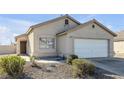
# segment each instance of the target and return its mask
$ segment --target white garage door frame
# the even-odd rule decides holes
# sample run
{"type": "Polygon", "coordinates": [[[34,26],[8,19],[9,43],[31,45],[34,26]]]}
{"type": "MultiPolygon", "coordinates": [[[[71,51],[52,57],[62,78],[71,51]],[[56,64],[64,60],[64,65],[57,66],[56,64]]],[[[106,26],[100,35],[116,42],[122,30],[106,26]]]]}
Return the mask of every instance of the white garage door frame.
{"type": "MultiPolygon", "coordinates": [[[[94,38],[74,38],[74,54],[78,55],[79,56],[79,58],[97,58],[97,57],[109,57],[109,40],[108,39],[94,39],[94,38]],[[83,43],[86,43],[86,41],[91,41],[91,44],[90,43],[89,44],[87,43],[87,45],[84,46],[82,49],[84,49],[86,50],[84,54],[81,52],[81,49],[80,49],[83,44],[81,45],[78,44],[78,46],[76,44],[77,44],[77,41],[81,42],[82,41],[83,43]],[[100,50],[100,47],[105,49],[100,50]],[[97,48],[97,50],[94,51],[95,48],[97,48]],[[94,44],[94,46],[91,47],[91,45],[93,45],[94,44]],[[88,47],[85,49],[85,47],[88,47]],[[91,51],[94,51],[93,53],[91,51]],[[96,44],[94,44],[95,42],[96,44]],[[99,44],[97,44],[98,42],[99,44]],[[97,43],[96,42],[97,41],[97,43]],[[101,43],[101,42],[103,42],[101,43]],[[104,43],[102,44],[102,43],[104,43]],[[90,51],[90,50],[92,50],[90,51]],[[85,42],[84,42],[85,41],[85,42]],[[93,42],[92,42],[93,41],[93,42]],[[77,47],[78,47],[78,48],[77,47]],[[94,47],[95,47],[95,48],[94,47]],[[77,48],[77,49],[76,48],[77,48]],[[94,53],[94,54],[93,54],[94,53]]],[[[84,52],[84,51],[83,52],[84,52]]]]}

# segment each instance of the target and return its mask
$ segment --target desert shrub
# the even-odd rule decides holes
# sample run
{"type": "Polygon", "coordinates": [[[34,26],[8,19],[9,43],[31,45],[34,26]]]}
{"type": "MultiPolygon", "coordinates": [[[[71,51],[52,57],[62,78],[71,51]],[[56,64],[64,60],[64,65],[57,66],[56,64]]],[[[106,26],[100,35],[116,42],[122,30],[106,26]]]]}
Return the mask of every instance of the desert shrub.
{"type": "Polygon", "coordinates": [[[1,57],[0,60],[0,66],[4,71],[5,72],[9,75],[13,77],[13,78],[17,78],[21,76],[23,72],[23,69],[25,64],[25,60],[22,58],[18,56],[4,56],[6,57],[1,57]]]}
{"type": "Polygon", "coordinates": [[[73,63],[71,62],[75,59],[78,59],[78,56],[76,55],[69,55],[67,58],[67,59],[66,63],[71,64],[73,63]]]}
{"type": "Polygon", "coordinates": [[[74,78],[79,77],[80,78],[84,77],[88,75],[92,75],[93,74],[95,70],[95,66],[88,61],[89,60],[83,59],[74,59],[72,62],[73,72],[73,76],[74,78]]]}

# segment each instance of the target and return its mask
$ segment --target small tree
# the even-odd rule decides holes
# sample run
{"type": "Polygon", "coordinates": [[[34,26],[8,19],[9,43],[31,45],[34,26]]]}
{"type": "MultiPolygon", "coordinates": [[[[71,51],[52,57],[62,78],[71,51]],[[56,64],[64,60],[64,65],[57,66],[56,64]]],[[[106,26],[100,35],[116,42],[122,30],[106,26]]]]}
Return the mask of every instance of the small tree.
{"type": "Polygon", "coordinates": [[[30,56],[30,61],[33,63],[31,64],[35,64],[35,56],[30,56]]]}
{"type": "Polygon", "coordinates": [[[32,67],[36,67],[40,69],[41,69],[41,67],[37,65],[36,61],[36,57],[34,56],[30,56],[30,60],[32,63],[32,67]]]}

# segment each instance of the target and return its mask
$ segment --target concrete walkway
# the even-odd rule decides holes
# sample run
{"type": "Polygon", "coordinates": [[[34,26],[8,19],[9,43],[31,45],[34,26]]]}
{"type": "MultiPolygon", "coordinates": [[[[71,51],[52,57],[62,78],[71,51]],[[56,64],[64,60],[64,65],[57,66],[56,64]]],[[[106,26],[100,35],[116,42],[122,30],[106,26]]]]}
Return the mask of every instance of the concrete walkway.
{"type": "MultiPolygon", "coordinates": [[[[65,63],[65,60],[58,61],[50,60],[49,60],[40,59],[36,60],[36,62],[41,63],[65,63]]],[[[19,57],[21,57],[27,61],[28,62],[30,62],[30,57],[26,55],[22,55],[19,57]]],[[[16,56],[16,54],[7,54],[3,55],[0,55],[0,57],[9,56],[16,56]]]]}
{"type": "Polygon", "coordinates": [[[124,59],[120,58],[107,58],[109,59],[104,58],[101,58],[97,59],[90,59],[95,66],[103,69],[118,75],[123,76],[124,76],[124,59]]]}
{"type": "MultiPolygon", "coordinates": [[[[66,60],[57,61],[49,60],[37,59],[36,62],[41,63],[64,63],[65,61],[66,60]]],[[[28,56],[20,56],[23,58],[28,62],[30,62],[30,57],[28,56]]]]}

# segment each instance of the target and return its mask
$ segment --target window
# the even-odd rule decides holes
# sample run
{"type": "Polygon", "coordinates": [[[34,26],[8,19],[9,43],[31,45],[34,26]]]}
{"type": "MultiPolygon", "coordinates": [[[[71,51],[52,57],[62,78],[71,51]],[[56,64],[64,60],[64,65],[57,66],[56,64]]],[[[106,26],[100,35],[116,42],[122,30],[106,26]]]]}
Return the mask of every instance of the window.
{"type": "Polygon", "coordinates": [[[45,38],[39,38],[40,44],[40,48],[55,48],[55,38],[47,38],[43,37],[45,38]]]}

